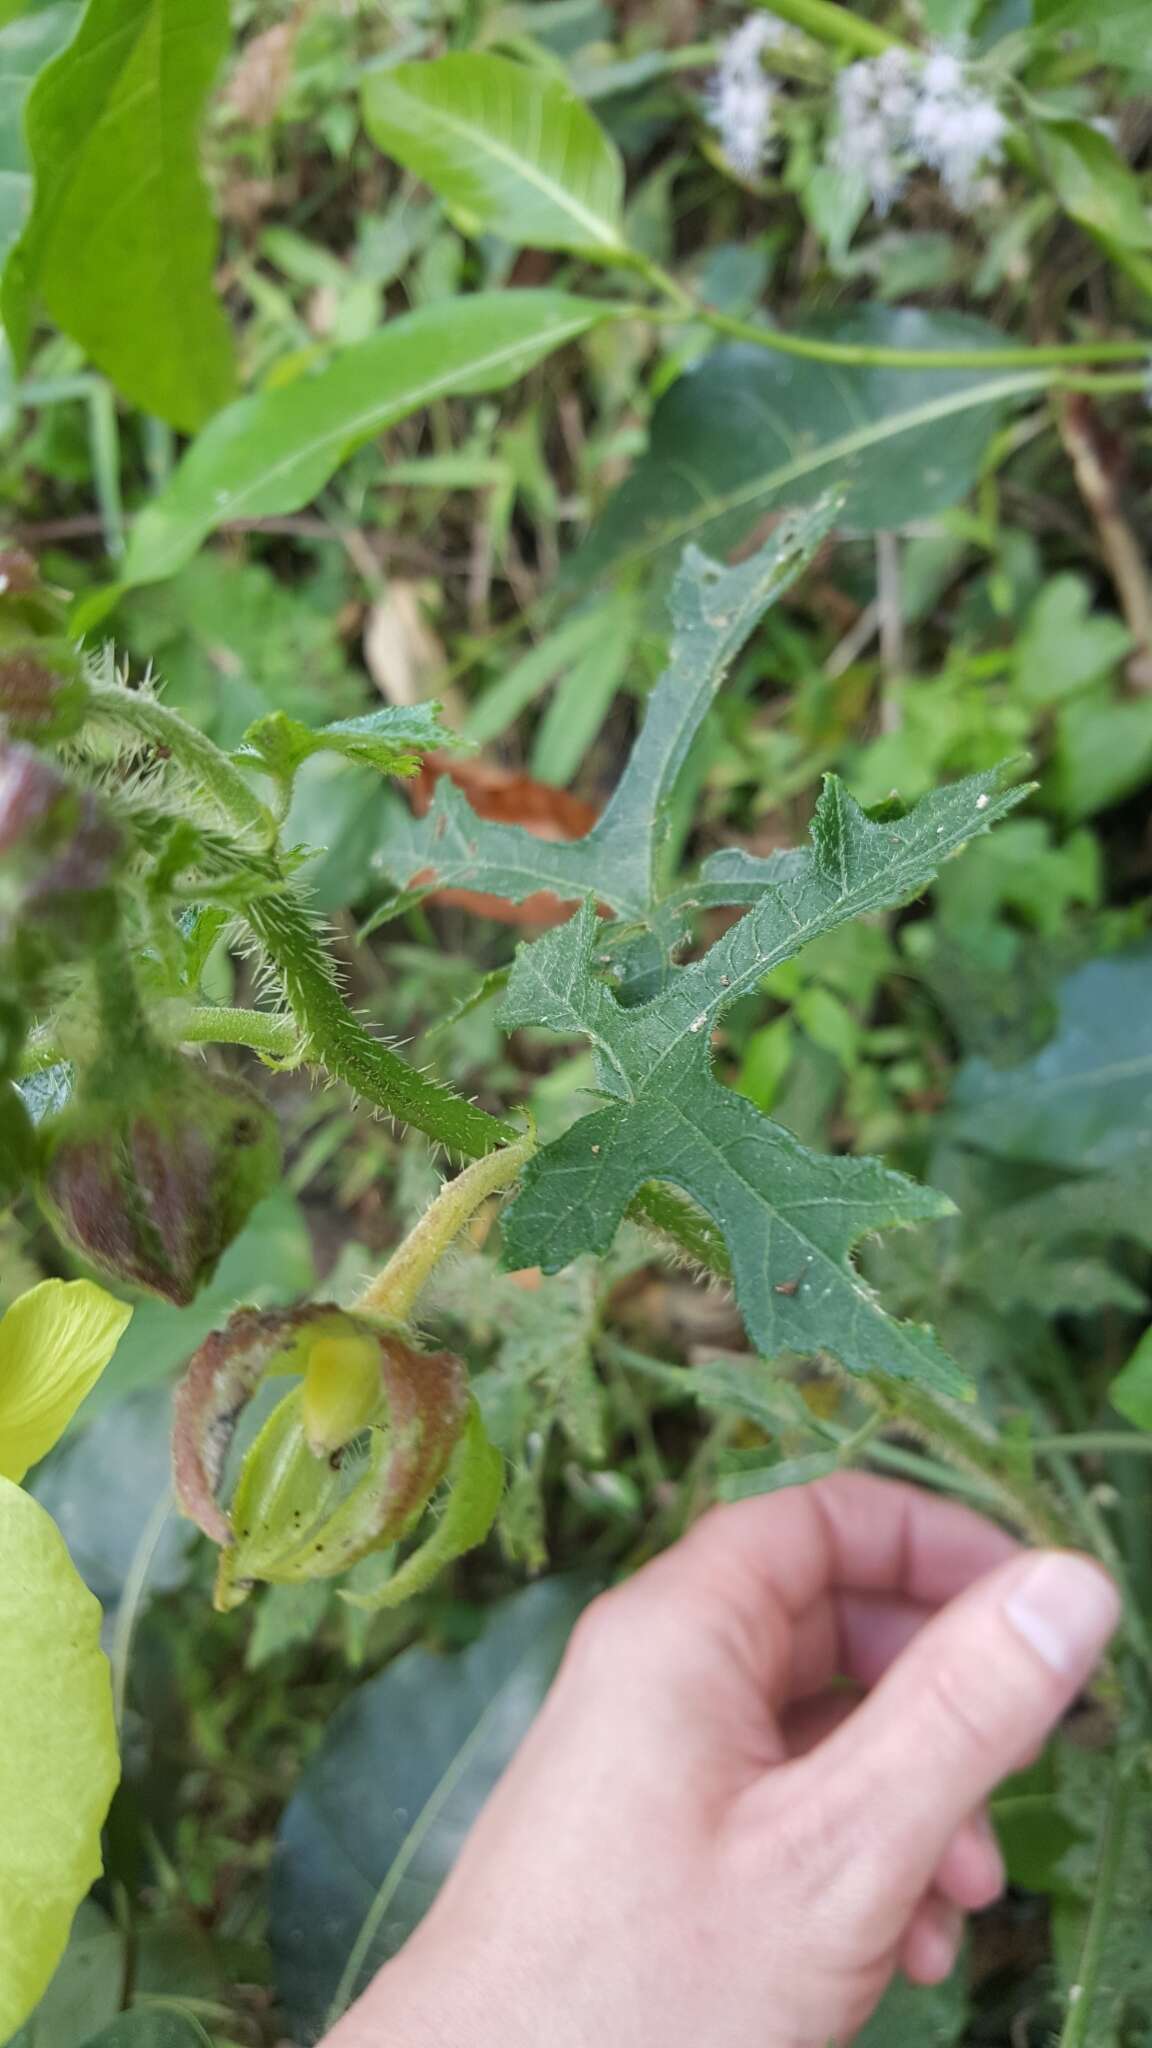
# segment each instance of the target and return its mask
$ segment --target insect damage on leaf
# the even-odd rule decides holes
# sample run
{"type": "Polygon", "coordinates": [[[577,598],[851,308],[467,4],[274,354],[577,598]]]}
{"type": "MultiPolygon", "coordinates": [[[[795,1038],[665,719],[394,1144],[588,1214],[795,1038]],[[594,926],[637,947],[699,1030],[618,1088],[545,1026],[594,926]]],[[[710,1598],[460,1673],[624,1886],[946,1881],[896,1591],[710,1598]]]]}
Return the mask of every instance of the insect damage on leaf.
{"type": "Polygon", "coordinates": [[[711,1029],[728,1008],[807,942],[858,915],[900,905],[928,884],[941,861],[1020,800],[995,772],[970,778],[924,799],[903,819],[869,819],[835,777],[829,777],[812,823],[812,847],[780,858],[754,906],[699,961],[678,970],[655,998],[625,1009],[594,969],[598,917],[589,899],[573,921],[518,952],[502,1015],[507,1029],[530,1023],[591,1040],[599,1085],[610,1104],[578,1122],[531,1161],[505,1221],[507,1259],[555,1271],[584,1251],[606,1252],[628,1202],[646,1180],[669,1181],[689,1194],[720,1228],[730,1254],[737,1298],[753,1341],[764,1352],[829,1350],[849,1371],[885,1373],[959,1391],[964,1379],[928,1330],[891,1319],[850,1264],[851,1251],[867,1233],[948,1213],[948,1200],[869,1159],[819,1157],[712,1076],[711,1029]]]}

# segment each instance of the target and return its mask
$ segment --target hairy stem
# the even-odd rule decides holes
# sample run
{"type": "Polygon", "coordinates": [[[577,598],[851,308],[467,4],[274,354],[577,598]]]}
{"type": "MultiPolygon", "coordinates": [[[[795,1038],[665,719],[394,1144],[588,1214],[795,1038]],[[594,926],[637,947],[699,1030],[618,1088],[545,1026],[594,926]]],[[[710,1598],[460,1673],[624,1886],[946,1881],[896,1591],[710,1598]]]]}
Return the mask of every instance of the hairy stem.
{"type": "Polygon", "coordinates": [[[228,756],[181,716],[151,696],[113,684],[91,684],[87,716],[92,722],[125,728],[150,745],[163,749],[233,823],[255,834],[263,845],[274,842],[276,829],[272,814],[228,756]]]}
{"type": "Polygon", "coordinates": [[[1069,1991],[1068,2009],[1058,2048],[1087,2048],[1092,2039],[1091,2022],[1109,1924],[1121,1866],[1131,1804],[1134,1766],[1131,1759],[1123,1756],[1117,1761],[1099,1845],[1097,1871],[1089,1918],[1075,1983],[1069,1991]]]}
{"type": "Polygon", "coordinates": [[[1070,1529],[1047,1492],[1006,1469],[1005,1453],[999,1442],[959,1415],[952,1406],[925,1388],[900,1381],[853,1381],[864,1396],[882,1408],[894,1423],[907,1430],[947,1462],[978,1478],[993,1504],[1035,1544],[1061,1546],[1070,1542],[1070,1529]]]}
{"type": "Polygon", "coordinates": [[[477,1158],[519,1137],[518,1130],[423,1076],[363,1028],[344,1002],[332,961],[305,907],[289,894],[255,899],[243,913],[274,968],[299,1028],[306,1059],[322,1066],[372,1104],[418,1129],[456,1153],[477,1158]]]}
{"type": "Polygon", "coordinates": [[[518,1177],[523,1166],[537,1148],[535,1132],[526,1133],[510,1145],[472,1163],[444,1187],[378,1275],[357,1299],[356,1309],[406,1322],[410,1317],[416,1300],[447,1250],[476,1213],[493,1196],[507,1189],[518,1177]]]}

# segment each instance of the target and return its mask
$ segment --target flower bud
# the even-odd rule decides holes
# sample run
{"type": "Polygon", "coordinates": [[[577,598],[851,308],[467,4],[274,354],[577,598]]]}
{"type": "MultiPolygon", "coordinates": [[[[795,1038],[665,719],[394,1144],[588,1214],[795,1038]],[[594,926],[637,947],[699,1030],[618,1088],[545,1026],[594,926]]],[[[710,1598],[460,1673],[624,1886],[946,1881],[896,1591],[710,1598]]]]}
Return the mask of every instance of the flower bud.
{"type": "Polygon", "coordinates": [[[176,1490],[182,1510],[222,1547],[215,1603],[224,1612],[242,1602],[254,1582],[291,1583],[337,1575],[362,1557],[398,1540],[409,1531],[450,1467],[470,1412],[464,1363],[451,1353],[423,1351],[406,1331],[330,1304],[309,1304],[293,1310],[240,1310],[199,1348],[177,1391],[173,1447],[176,1490]],[[229,1513],[217,1497],[237,1420],[266,1374],[301,1373],[304,1380],[275,1407],[244,1457],[229,1513]]]}
{"type": "Polygon", "coordinates": [[[81,1089],[74,1104],[46,1132],[41,1187],[46,1210],[60,1234],[102,1273],[183,1306],[191,1302],[278,1173],[280,1153],[275,1120],[257,1095],[242,1081],[216,1076],[182,1056],[149,1051],[138,1074],[107,1066],[81,1089]]]}
{"type": "Polygon", "coordinates": [[[96,898],[107,895],[124,845],[119,828],[106,816],[94,794],[71,783],[52,762],[29,747],[0,741],[0,941],[21,919],[51,926],[54,937],[67,931],[90,942],[101,935],[84,915],[96,908],[96,898]]]}
{"type": "Polygon", "coordinates": [[[74,649],[65,641],[21,638],[7,642],[0,636],[0,718],[14,738],[56,742],[71,737],[83,723],[89,695],[81,661],[74,649]]]}

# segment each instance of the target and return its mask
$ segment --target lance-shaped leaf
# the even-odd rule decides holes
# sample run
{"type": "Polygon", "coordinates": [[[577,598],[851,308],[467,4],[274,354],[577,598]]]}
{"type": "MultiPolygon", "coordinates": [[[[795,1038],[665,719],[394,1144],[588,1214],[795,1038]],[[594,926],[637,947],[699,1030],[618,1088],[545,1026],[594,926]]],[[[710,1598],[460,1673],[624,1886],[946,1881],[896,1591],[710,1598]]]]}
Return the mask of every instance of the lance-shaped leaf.
{"type": "Polygon", "coordinates": [[[693,738],[735,659],[764,613],[806,566],[831,527],[838,505],[827,497],[806,512],[783,519],[765,548],[740,566],[726,570],[694,549],[688,549],[670,597],[673,637],[668,666],[649,698],[644,726],[615,792],[594,828],[581,839],[547,842],[518,827],[481,820],[447,777],[440,779],[432,807],[421,820],[399,810],[386,842],[373,857],[374,868],[398,888],[419,893],[462,886],[519,902],[543,889],[566,901],[592,894],[624,920],[648,920],[661,893],[662,870],[670,826],[670,799],[693,738]]]}
{"type": "Polygon", "coordinates": [[[199,132],[204,106],[229,36],[227,0],[91,0],[74,41],[40,76],[27,102],[27,136],[36,178],[34,212],[4,276],[5,320],[19,356],[24,353],[37,299],[132,402],[183,428],[195,428],[231,396],[233,369],[229,328],[213,287],[216,229],[199,168],[199,132]]]}
{"type": "Polygon", "coordinates": [[[855,916],[900,904],[927,884],[941,861],[1019,800],[994,774],[977,776],[925,799],[902,820],[869,820],[836,779],[830,777],[814,816],[811,849],[794,855],[755,906],[700,960],[678,971],[654,1000],[625,1009],[594,971],[597,924],[591,901],[574,920],[518,953],[502,1017],[509,1029],[528,1022],[589,1039],[595,1049],[598,1084],[610,1101],[528,1162],[522,1189],[503,1219],[508,1262],[558,1270],[583,1251],[606,1252],[628,1203],[645,1180],[669,1181],[692,1197],[722,1231],[731,1260],[737,1297],[752,1339],[763,1352],[828,1350],[852,1371],[875,1371],[958,1389],[962,1378],[928,1330],[891,1320],[850,1265],[851,1249],[870,1231],[948,1213],[948,1200],[869,1160],[817,1156],[713,1078],[710,1033],[726,1009],[810,940],[855,916]]]}
{"type": "Polygon", "coordinates": [[[134,528],[124,567],[123,585],[143,584],[171,575],[191,557],[207,534],[225,521],[290,512],[306,504],[353,449],[410,414],[446,396],[496,391],[512,383],[542,358],[615,311],[611,305],[560,292],[514,290],[471,295],[426,306],[388,322],[381,331],[340,351],[319,372],[245,398],[226,408],[194,442],[163,491],[144,510],[134,528]]]}
{"type": "Polygon", "coordinates": [[[364,88],[364,123],[379,146],[435,190],[466,229],[484,229],[529,246],[571,250],[610,262],[626,254],[621,218],[623,167],[616,146],[565,82],[550,73],[486,53],[455,53],[430,61],[399,65],[370,74],[364,88]]]}

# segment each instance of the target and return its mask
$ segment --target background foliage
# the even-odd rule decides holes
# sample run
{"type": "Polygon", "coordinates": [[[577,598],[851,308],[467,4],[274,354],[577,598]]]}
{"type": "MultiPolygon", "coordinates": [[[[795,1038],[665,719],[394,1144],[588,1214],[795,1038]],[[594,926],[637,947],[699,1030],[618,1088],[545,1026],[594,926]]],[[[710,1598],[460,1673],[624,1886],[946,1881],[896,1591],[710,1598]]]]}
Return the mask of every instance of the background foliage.
{"type": "MultiPolygon", "coordinates": [[[[1125,1571],[1132,1611],[1118,1672],[997,1804],[1013,1886],[941,1992],[894,1991],[865,2042],[1135,2048],[1152,2040],[1145,1701],[1152,1664],[1150,1263],[1152,585],[1149,580],[1152,40],[1143,0],[792,0],[752,22],[695,0],[640,11],[589,0],[399,0],[393,7],[266,0],[0,0],[0,247],[5,335],[0,433],[7,533],[57,590],[56,634],[116,646],[133,690],[135,746],[181,783],[143,682],[233,759],[232,805],[202,831],[178,947],[141,946],[146,991],[172,1043],[212,1046],[208,1071],[255,1079],[282,1132],[286,1169],[190,1306],[147,1298],[69,1432],[28,1481],[103,1607],[124,1765],[98,1882],[19,2048],[257,2048],[311,2041],[419,1919],[486,1788],[528,1723],[582,1602],[672,1538],[708,1498],[764,1491],[858,1459],[951,1490],[1036,1531],[1057,1525],[1125,1571]],[[271,1586],[237,1613],[213,1614],[209,1550],[171,1510],[170,1382],[232,1308],[352,1299],[435,1193],[443,1155],[485,1151],[526,1104],[545,1142],[499,1237],[477,1232],[433,1276],[424,1325],[467,1359],[475,1401],[509,1475],[494,1534],[406,1606],[374,1615],[321,1580],[271,1586]],[[333,1023],[334,986],[279,972],[295,1018],[269,1000],[267,973],[305,944],[249,850],[255,803],[273,818],[281,870],[326,920],[344,993],[376,1052],[333,1023]],[[922,59],[963,52],[967,93],[995,115],[973,175],[914,141],[922,59]],[[696,1162],[687,1180],[721,1230],[638,1184],[666,1170],[673,1114],[736,1151],[774,1129],[758,1187],[696,1162]],[[800,1241],[787,1206],[808,1175],[868,1199],[872,1236],[850,1276],[848,1225],[800,1241]],[[913,124],[866,147],[851,122],[850,66],[885,61],[913,124]],[[838,1291],[818,1328],[797,1285],[819,1257],[838,1291]],[[330,1072],[322,1089],[300,1061],[303,1011],[330,1072]],[[971,1413],[924,1404],[965,1376],[979,1388],[971,1413]],[[782,1279],[757,1275],[758,1247],[783,1232],[782,1279]],[[734,1265],[742,1313],[699,1264],[734,1265]],[[580,1151],[583,1207],[554,1191],[580,1151]],[[1028,755],[1009,797],[996,764],[1028,755]],[[651,1223],[691,1236],[690,1264],[651,1223]]],[[[20,1087],[37,1119],[66,1102],[85,1018],[65,976],[24,1048],[20,1087]]],[[[0,1218],[0,1310],[44,1276],[85,1272],[24,1194],[0,1218]]],[[[106,733],[86,764],[107,792],[137,799],[139,760],[106,733]]],[[[380,1558],[366,1558],[350,1590],[378,1593],[380,1558]]]]}

